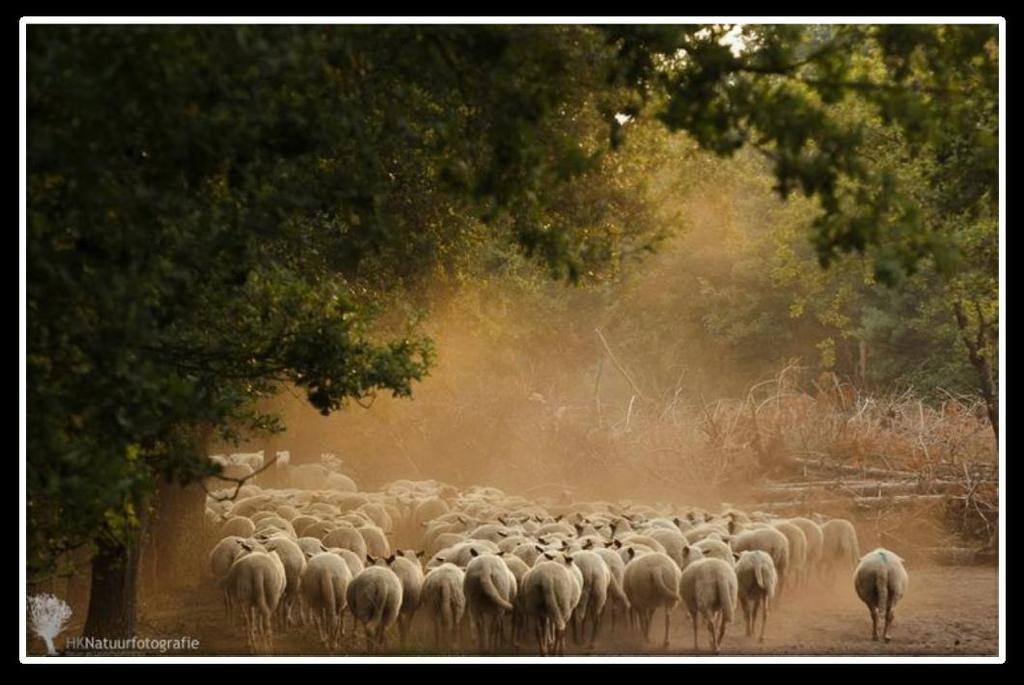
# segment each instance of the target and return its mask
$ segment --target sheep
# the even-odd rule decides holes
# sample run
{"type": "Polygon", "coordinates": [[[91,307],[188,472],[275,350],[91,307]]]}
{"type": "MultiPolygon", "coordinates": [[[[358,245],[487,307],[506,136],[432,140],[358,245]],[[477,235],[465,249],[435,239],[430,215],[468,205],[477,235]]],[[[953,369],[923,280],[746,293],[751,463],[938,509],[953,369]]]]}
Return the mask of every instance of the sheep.
{"type": "Polygon", "coordinates": [[[596,552],[584,550],[573,553],[570,558],[574,567],[580,570],[582,577],[581,597],[573,612],[574,632],[578,631],[578,642],[585,638],[586,623],[589,618],[591,626],[590,649],[594,647],[597,637],[599,626],[608,597],[608,589],[611,582],[611,573],[606,562],[596,552]]]}
{"type": "Polygon", "coordinates": [[[300,585],[301,577],[306,565],[306,556],[296,542],[286,538],[274,538],[264,543],[264,547],[269,551],[277,553],[283,564],[286,576],[286,586],[284,595],[280,604],[281,626],[286,629],[291,623],[291,610],[300,596],[300,585]]]}
{"type": "MultiPolygon", "coordinates": [[[[649,536],[662,545],[663,551],[671,557],[677,564],[681,563],[681,554],[682,550],[687,544],[687,540],[673,524],[671,528],[663,527],[665,526],[657,527],[648,531],[649,536]]],[[[656,521],[665,521],[662,519],[656,519],[656,521]]]]}
{"type": "Polygon", "coordinates": [[[236,560],[257,549],[263,549],[255,540],[234,536],[228,536],[219,541],[214,547],[209,556],[211,571],[212,575],[220,585],[223,593],[225,612],[228,616],[233,616],[233,602],[226,583],[227,576],[232,566],[236,560]]]}
{"type": "Polygon", "coordinates": [[[763,612],[759,641],[763,643],[768,611],[768,603],[774,595],[777,579],[774,564],[770,555],[760,550],[741,552],[735,567],[738,583],[738,594],[745,619],[747,636],[753,636],[759,609],[763,612]]]}
{"type": "Polygon", "coordinates": [[[311,537],[300,537],[295,542],[303,552],[307,558],[307,559],[319,553],[328,551],[328,549],[319,538],[311,537]]]}
{"type": "Polygon", "coordinates": [[[414,615],[420,604],[422,586],[424,578],[422,568],[414,555],[411,559],[403,555],[400,549],[395,554],[385,560],[390,568],[398,577],[402,585],[402,601],[398,621],[400,641],[404,644],[406,640],[410,624],[414,615]]]}
{"type": "Polygon", "coordinates": [[[860,558],[858,538],[856,530],[851,522],[845,519],[832,519],[822,524],[823,544],[821,571],[828,581],[834,581],[837,567],[847,567],[855,566],[860,558]]]}
{"type": "Polygon", "coordinates": [[[611,630],[615,630],[618,614],[625,614],[629,609],[629,603],[623,588],[625,565],[620,556],[612,550],[605,548],[597,548],[593,551],[604,560],[609,570],[610,578],[608,593],[609,599],[612,603],[611,622],[612,620],[611,630]]]}
{"type": "Polygon", "coordinates": [[[359,557],[351,550],[343,548],[329,548],[328,551],[342,558],[348,566],[354,578],[358,574],[365,568],[364,557],[359,557]]]}
{"type": "Polygon", "coordinates": [[[340,527],[329,532],[322,538],[324,545],[330,548],[342,548],[350,550],[360,559],[366,558],[368,551],[368,547],[362,534],[354,528],[340,527]]]}
{"type": "Polygon", "coordinates": [[[300,587],[305,609],[312,614],[321,640],[327,649],[337,649],[344,634],[344,620],[343,616],[347,603],[347,589],[353,577],[348,565],[335,554],[320,552],[309,559],[301,579],[300,587]]]}
{"type": "Polygon", "coordinates": [[[790,518],[790,522],[797,526],[804,532],[807,544],[805,567],[803,578],[805,582],[809,580],[812,573],[817,571],[820,567],[823,553],[824,536],[820,525],[810,519],[802,517],[790,518]]]}
{"type": "MultiPolygon", "coordinates": [[[[524,577],[518,603],[524,614],[533,618],[540,653],[542,656],[553,652],[564,654],[564,633],[575,606],[574,597],[578,599],[577,586],[572,574],[565,563],[549,560],[544,560],[537,563],[524,577]]],[[[571,559],[565,558],[571,564],[571,559]]]]}
{"type": "Polygon", "coordinates": [[[386,557],[391,555],[390,545],[382,529],[376,526],[364,526],[356,529],[363,538],[366,545],[366,552],[371,555],[377,557],[386,557]]]}
{"type": "Polygon", "coordinates": [[[702,558],[690,563],[680,576],[679,591],[693,620],[694,640],[694,651],[699,650],[698,639],[698,619],[703,617],[710,632],[713,653],[719,652],[726,626],[732,621],[737,601],[738,587],[737,577],[732,564],[721,559],[713,558],[702,558]]]}
{"type": "Polygon", "coordinates": [[[277,552],[254,551],[239,558],[233,563],[225,580],[225,586],[234,606],[241,610],[245,620],[248,645],[255,651],[260,647],[272,648],[272,628],[271,619],[284,593],[287,580],[284,566],[277,552]]]}
{"type": "Polygon", "coordinates": [[[807,539],[802,529],[787,519],[773,522],[773,526],[785,535],[789,544],[789,573],[795,582],[801,581],[806,571],[807,539]]]}
{"type": "Polygon", "coordinates": [[[727,543],[717,537],[717,534],[695,543],[691,546],[701,550],[704,556],[708,558],[718,558],[732,563],[734,559],[733,549],[727,543]]]}
{"type": "Polygon", "coordinates": [[[497,638],[500,634],[502,621],[505,613],[512,611],[517,591],[515,577],[501,558],[492,553],[480,554],[475,549],[471,549],[472,559],[466,567],[464,583],[464,593],[472,624],[477,632],[480,650],[486,652],[489,638],[492,645],[496,646],[497,638]]]}
{"type": "Polygon", "coordinates": [[[461,533],[442,533],[434,537],[430,543],[424,545],[432,556],[447,548],[452,547],[468,540],[465,534],[461,533]]]}
{"type": "Polygon", "coordinates": [[[395,573],[388,568],[382,566],[370,565],[352,579],[347,588],[347,604],[355,619],[363,624],[367,645],[367,651],[372,653],[383,649],[386,643],[386,631],[397,619],[402,603],[403,590],[401,581],[395,573]]]}
{"type": "Polygon", "coordinates": [[[904,560],[892,552],[883,548],[877,548],[860,559],[854,575],[855,588],[858,595],[868,608],[872,618],[872,640],[878,641],[878,625],[880,612],[884,612],[884,624],[882,635],[885,642],[889,642],[891,638],[889,630],[894,618],[894,609],[905,593],[909,583],[909,577],[903,565],[904,560]]]}
{"type": "Polygon", "coordinates": [[[789,541],[783,533],[772,527],[743,531],[730,539],[730,545],[735,552],[761,550],[769,553],[775,565],[778,581],[777,591],[781,591],[784,584],[789,563],[789,541]]]}
{"type": "Polygon", "coordinates": [[[442,642],[442,635],[447,639],[451,648],[457,647],[458,629],[466,608],[466,601],[463,589],[465,573],[460,567],[450,563],[445,563],[427,572],[421,588],[420,606],[427,611],[433,622],[435,646],[439,648],[442,642]]]}
{"type": "Polygon", "coordinates": [[[249,518],[241,516],[236,516],[225,521],[220,530],[220,534],[225,537],[230,536],[237,536],[245,538],[251,537],[256,529],[254,522],[249,518]]]}
{"type": "Polygon", "coordinates": [[[645,639],[649,639],[650,624],[656,609],[663,606],[665,612],[664,647],[669,645],[670,612],[679,602],[679,587],[680,571],[678,566],[668,555],[658,552],[651,553],[634,557],[625,567],[623,587],[630,605],[638,615],[645,639]]]}
{"type": "Polygon", "coordinates": [[[660,553],[666,553],[666,549],[659,541],[648,535],[643,535],[634,533],[623,537],[621,539],[623,545],[634,545],[643,546],[660,553]]]}

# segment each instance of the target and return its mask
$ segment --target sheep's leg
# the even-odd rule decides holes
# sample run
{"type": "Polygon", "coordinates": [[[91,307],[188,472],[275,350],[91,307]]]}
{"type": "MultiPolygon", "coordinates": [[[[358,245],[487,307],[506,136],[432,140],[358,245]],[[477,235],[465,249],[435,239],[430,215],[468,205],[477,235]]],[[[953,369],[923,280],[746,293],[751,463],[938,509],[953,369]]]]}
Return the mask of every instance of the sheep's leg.
{"type": "Polygon", "coordinates": [[[541,657],[546,655],[546,629],[543,621],[536,621],[535,631],[538,642],[539,653],[541,657]]]}
{"type": "Polygon", "coordinates": [[[694,650],[695,652],[699,651],[698,640],[698,614],[694,613],[692,615],[694,642],[694,650]]]}
{"type": "Polygon", "coordinates": [[[890,631],[890,627],[894,619],[894,610],[890,605],[886,612],[884,628],[883,633],[883,638],[885,642],[889,642],[891,639],[890,631]]]}
{"type": "Polygon", "coordinates": [[[710,639],[712,647],[712,651],[717,654],[720,651],[716,637],[716,632],[714,622],[711,618],[705,615],[705,622],[710,634],[710,639]]]}
{"type": "MultiPolygon", "coordinates": [[[[760,632],[759,641],[762,642],[764,641],[764,636],[768,612],[767,597],[762,599],[763,606],[762,619],[761,631],[760,632]]],[[[756,604],[755,606],[755,623],[756,621],[756,604]]]]}
{"type": "Polygon", "coordinates": [[[745,633],[748,637],[752,634],[751,625],[751,609],[748,602],[745,598],[741,597],[740,600],[741,607],[744,615],[745,627],[745,633]]]}
{"type": "Polygon", "coordinates": [[[670,619],[670,608],[667,604],[665,607],[665,624],[664,641],[663,645],[666,649],[669,645],[670,619]]]}
{"type": "Polygon", "coordinates": [[[877,608],[872,607],[870,610],[872,621],[872,641],[878,641],[878,621],[879,617],[877,608]]]}
{"type": "Polygon", "coordinates": [[[599,613],[592,614],[592,629],[591,638],[589,646],[589,650],[593,650],[595,647],[604,614],[604,609],[599,613]]]}
{"type": "Polygon", "coordinates": [[[717,641],[720,645],[723,639],[726,626],[725,613],[724,612],[719,612],[719,631],[717,641]]]}

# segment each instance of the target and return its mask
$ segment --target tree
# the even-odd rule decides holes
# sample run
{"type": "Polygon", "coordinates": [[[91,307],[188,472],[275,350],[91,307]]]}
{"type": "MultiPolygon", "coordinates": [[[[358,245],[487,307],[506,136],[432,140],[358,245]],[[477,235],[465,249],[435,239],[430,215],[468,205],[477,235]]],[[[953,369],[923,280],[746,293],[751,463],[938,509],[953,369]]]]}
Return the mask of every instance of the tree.
{"type": "Polygon", "coordinates": [[[591,158],[576,143],[573,111],[601,71],[589,63],[595,32],[575,28],[281,27],[32,27],[29,33],[28,270],[29,570],[45,573],[62,552],[93,543],[93,594],[86,632],[121,636],[133,632],[138,533],[158,483],[190,483],[215,472],[196,437],[212,428],[228,439],[242,430],[279,428],[274,418],[251,408],[284,381],[305,389],[310,402],[325,414],[382,389],[403,397],[428,370],[431,343],[407,328],[387,337],[371,323],[382,291],[456,260],[461,246],[473,240],[485,216],[491,230],[546,262],[554,272],[580,273],[581,241],[537,223],[553,187],[588,168],[591,158]]]}

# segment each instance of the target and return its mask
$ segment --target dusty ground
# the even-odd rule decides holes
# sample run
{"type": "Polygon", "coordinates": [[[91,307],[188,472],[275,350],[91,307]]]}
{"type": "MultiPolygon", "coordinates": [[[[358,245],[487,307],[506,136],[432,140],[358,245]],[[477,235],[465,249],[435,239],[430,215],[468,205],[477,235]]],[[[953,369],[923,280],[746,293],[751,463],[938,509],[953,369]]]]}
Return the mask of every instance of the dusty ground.
{"type": "MultiPolygon", "coordinates": [[[[852,584],[839,583],[829,591],[817,586],[783,596],[769,620],[764,644],[744,635],[741,613],[727,630],[721,653],[739,655],[996,655],[998,650],[998,572],[996,567],[932,567],[910,567],[911,583],[909,591],[897,610],[892,643],[871,642],[869,613],[854,593],[852,584]]],[[[191,655],[248,655],[242,630],[232,627],[224,617],[219,595],[211,585],[205,585],[186,594],[169,595],[144,605],[139,628],[140,637],[194,637],[200,640],[200,650],[191,655]]],[[[627,629],[602,637],[593,653],[568,645],[568,652],[600,654],[693,654],[692,624],[680,608],[672,613],[670,648],[662,650],[663,614],[657,613],[652,624],[650,644],[627,629]]],[[[325,655],[311,628],[296,628],[289,634],[276,636],[273,652],[284,655],[325,655]]],[[[404,650],[394,647],[389,654],[433,655],[429,632],[424,625],[415,630],[404,650]]],[[[341,654],[362,654],[365,647],[361,634],[357,641],[349,631],[341,654]]],[[[59,647],[65,636],[78,634],[82,626],[73,623],[57,641],[59,647]]],[[[30,640],[30,653],[43,653],[41,640],[30,640]]],[[[535,655],[535,644],[529,644],[519,654],[535,655]]],[[[700,633],[701,649],[708,649],[707,632],[700,633]]]]}

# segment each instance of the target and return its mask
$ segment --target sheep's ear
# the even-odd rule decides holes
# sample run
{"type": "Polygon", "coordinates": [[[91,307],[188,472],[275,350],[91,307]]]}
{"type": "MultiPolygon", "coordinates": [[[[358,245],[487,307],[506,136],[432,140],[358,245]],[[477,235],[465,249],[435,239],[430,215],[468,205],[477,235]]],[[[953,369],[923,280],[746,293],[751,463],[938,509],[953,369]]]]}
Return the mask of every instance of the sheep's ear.
{"type": "Polygon", "coordinates": [[[479,554],[475,548],[470,548],[470,553],[472,557],[477,557],[479,554]]]}
{"type": "Polygon", "coordinates": [[[610,548],[614,546],[614,543],[612,542],[608,542],[604,543],[604,545],[605,548],[610,548]]]}
{"type": "Polygon", "coordinates": [[[425,551],[420,550],[415,552],[416,557],[421,558],[423,558],[425,555],[425,551]]]}
{"type": "Polygon", "coordinates": [[[621,540],[616,539],[614,542],[614,545],[616,549],[618,549],[622,547],[622,543],[621,540]]]}
{"type": "Polygon", "coordinates": [[[635,548],[631,547],[628,550],[628,555],[631,560],[635,557],[635,548]]]}
{"type": "Polygon", "coordinates": [[[538,552],[543,553],[546,551],[540,546],[538,545],[535,545],[535,548],[538,552]]]}
{"type": "Polygon", "coordinates": [[[375,564],[375,560],[372,556],[368,555],[366,557],[367,564],[368,562],[371,566],[375,564]]]}
{"type": "Polygon", "coordinates": [[[741,555],[735,552],[733,552],[733,556],[735,561],[739,561],[741,557],[741,555]]]}
{"type": "Polygon", "coordinates": [[[396,550],[395,555],[400,556],[404,556],[403,552],[401,549],[397,549],[399,550],[396,550]]]}
{"type": "Polygon", "coordinates": [[[504,537],[503,538],[508,536],[508,532],[502,531],[497,531],[497,535],[500,537],[504,537]]]}
{"type": "Polygon", "coordinates": [[[593,540],[588,540],[584,543],[583,548],[586,549],[591,549],[593,546],[593,540]]]}
{"type": "Polygon", "coordinates": [[[388,556],[390,557],[385,558],[386,563],[390,565],[391,564],[395,561],[395,555],[388,556]]]}
{"type": "Polygon", "coordinates": [[[554,559],[554,556],[548,553],[544,553],[543,555],[546,559],[550,560],[554,559]]]}
{"type": "Polygon", "coordinates": [[[677,516],[672,519],[673,523],[677,526],[681,523],[681,519],[677,516]]]}
{"type": "Polygon", "coordinates": [[[572,565],[573,561],[572,557],[568,555],[563,555],[563,557],[567,565],[572,565]]]}

